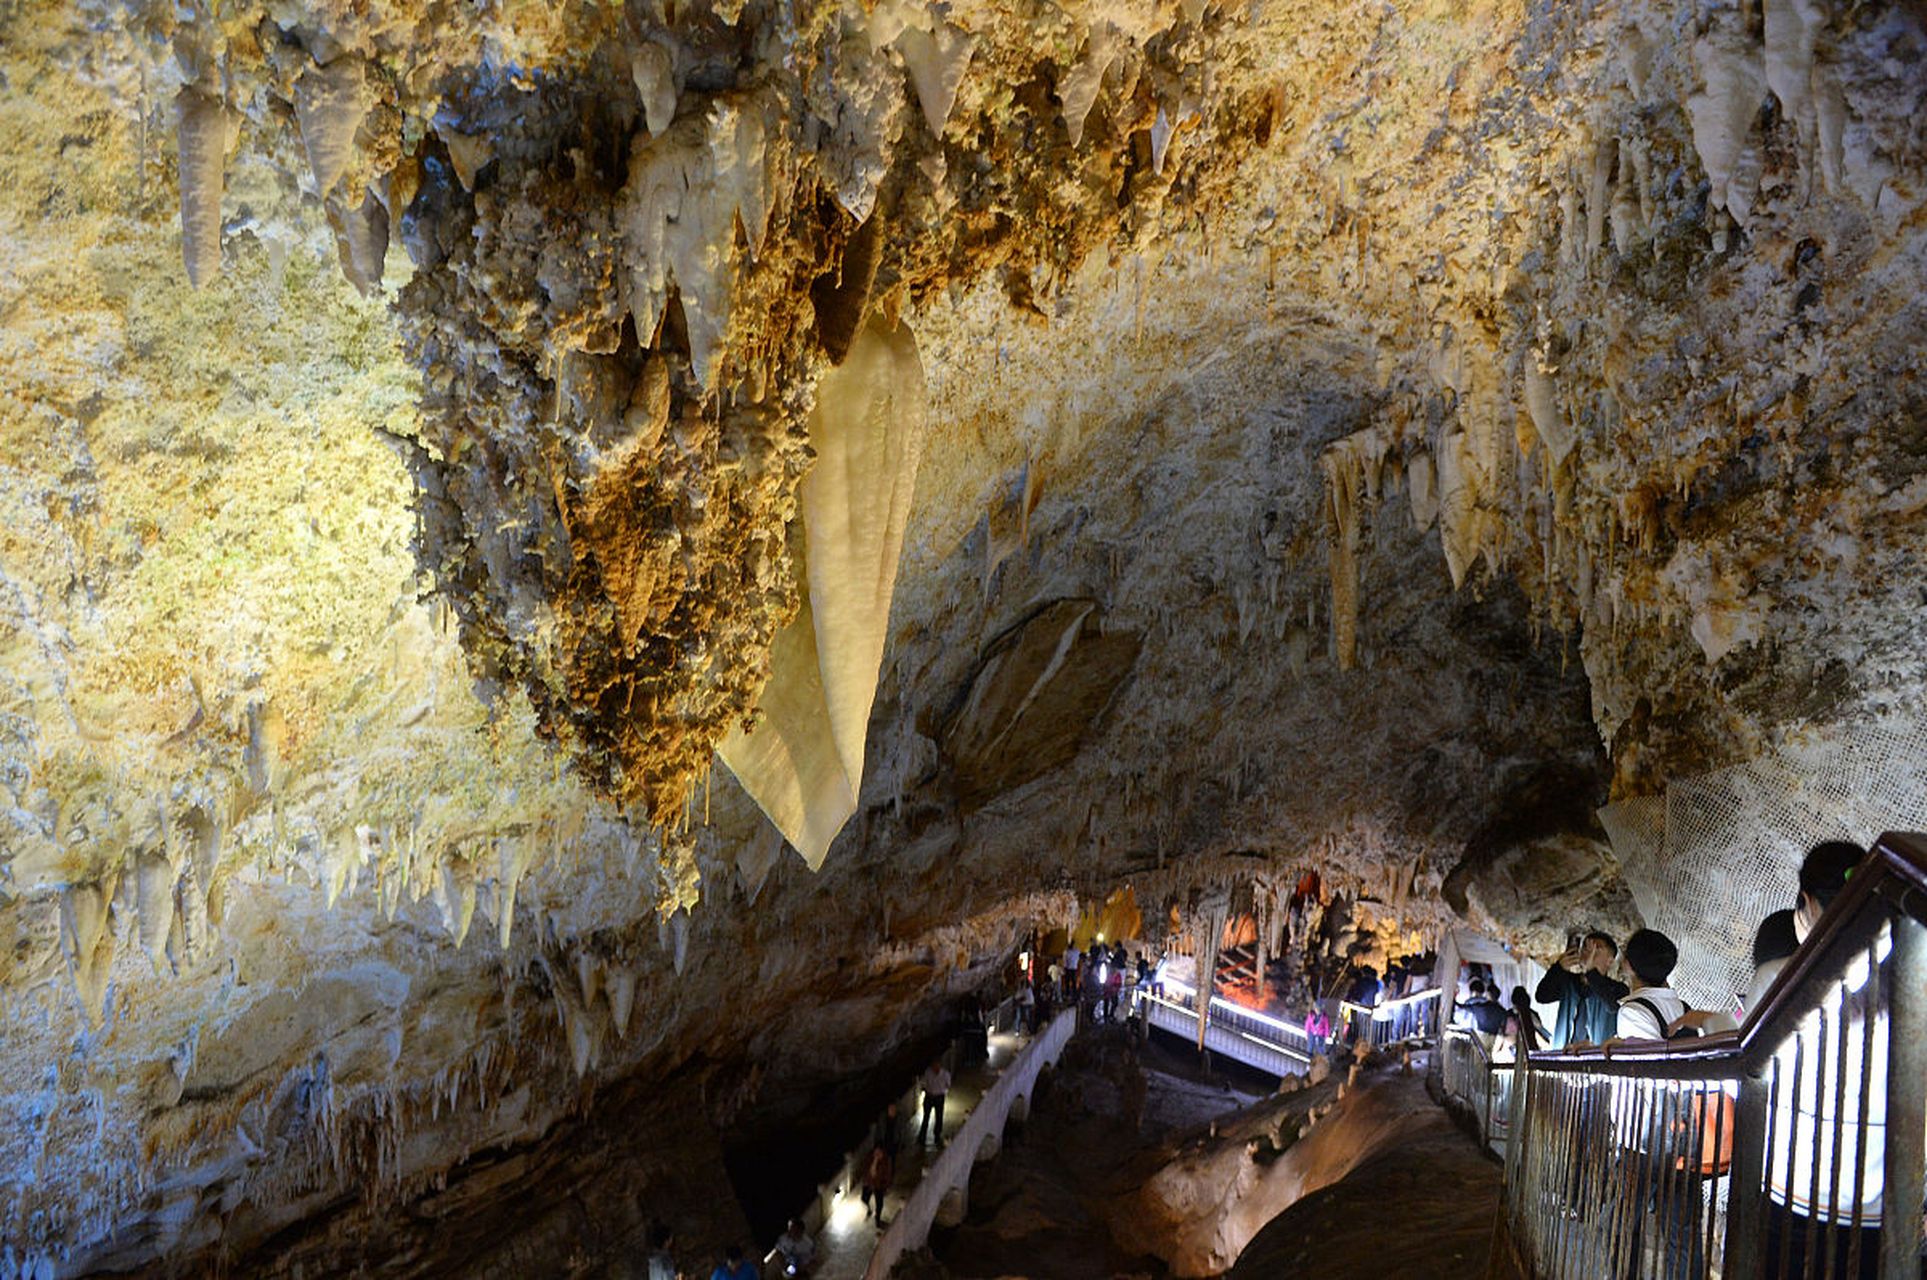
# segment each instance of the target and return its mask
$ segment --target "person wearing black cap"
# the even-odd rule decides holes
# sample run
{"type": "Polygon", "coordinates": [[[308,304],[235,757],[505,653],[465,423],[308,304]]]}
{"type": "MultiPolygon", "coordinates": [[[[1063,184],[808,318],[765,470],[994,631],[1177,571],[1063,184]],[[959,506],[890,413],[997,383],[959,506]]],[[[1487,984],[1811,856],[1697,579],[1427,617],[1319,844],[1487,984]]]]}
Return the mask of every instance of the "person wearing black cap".
{"type": "Polygon", "coordinates": [[[1626,974],[1630,991],[1620,1002],[1616,1030],[1620,1039],[1665,1040],[1670,1025],[1686,1011],[1685,1002],[1667,986],[1678,959],[1678,947],[1669,937],[1655,930],[1641,929],[1627,939],[1621,954],[1621,964],[1626,974]]]}

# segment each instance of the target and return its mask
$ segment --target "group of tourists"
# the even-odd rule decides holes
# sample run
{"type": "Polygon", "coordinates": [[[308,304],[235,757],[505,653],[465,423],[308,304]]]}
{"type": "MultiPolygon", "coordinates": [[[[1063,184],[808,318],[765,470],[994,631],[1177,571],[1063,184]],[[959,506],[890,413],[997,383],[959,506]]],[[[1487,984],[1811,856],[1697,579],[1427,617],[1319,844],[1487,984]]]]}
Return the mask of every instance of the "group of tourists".
{"type": "Polygon", "coordinates": [[[1154,967],[1147,953],[1142,951],[1133,959],[1123,942],[1095,942],[1087,954],[1072,940],[1067,945],[1060,960],[1049,965],[1046,975],[1049,990],[1057,1000],[1089,1008],[1095,1021],[1117,1021],[1125,990],[1132,984],[1144,991],[1153,988],[1154,967]]]}
{"type": "MultiPolygon", "coordinates": [[[[1823,1062],[1815,1036],[1800,1037],[1781,1050],[1782,1070],[1816,1084],[1779,1090],[1769,1108],[1765,1274],[1770,1280],[1813,1275],[1872,1278],[1878,1272],[1885,1114],[1884,1076],[1871,1068],[1885,1059],[1887,1021],[1863,989],[1844,992],[1834,1026],[1854,1029],[1837,1065],[1823,1062]],[[1836,1086],[1823,1088],[1823,1067],[1836,1086]]],[[[1528,1047],[1575,1048],[1629,1041],[1671,1040],[1738,1030],[1737,1017],[1758,1008],[1778,975],[1865,858],[1865,850],[1849,842],[1823,842],[1803,859],[1791,905],[1762,920],[1753,939],[1753,978],[1732,1012],[1691,1009],[1671,984],[1680,953],[1673,940],[1657,930],[1639,929],[1620,943],[1602,930],[1577,932],[1533,993],[1538,1003],[1557,1007],[1550,1030],[1539,1027],[1520,987],[1507,1008],[1480,979],[1460,1009],[1461,1023],[1498,1038],[1507,1018],[1528,1047]]],[[[1628,1085],[1595,1085],[1590,1142],[1599,1146],[1609,1194],[1634,1198],[1635,1247],[1659,1252],[1665,1274],[1698,1275],[1702,1268],[1698,1200],[1657,1227],[1658,1238],[1639,1243],[1637,1223],[1654,1208],[1638,1173],[1644,1154],[1707,1143],[1717,1123],[1730,1152],[1731,1100],[1715,1090],[1704,1090],[1696,1127],[1710,1132],[1650,1131],[1649,1117],[1631,1102],[1628,1085]]],[[[1715,1177],[1726,1172],[1730,1156],[1691,1151],[1666,1157],[1715,1177]]]]}

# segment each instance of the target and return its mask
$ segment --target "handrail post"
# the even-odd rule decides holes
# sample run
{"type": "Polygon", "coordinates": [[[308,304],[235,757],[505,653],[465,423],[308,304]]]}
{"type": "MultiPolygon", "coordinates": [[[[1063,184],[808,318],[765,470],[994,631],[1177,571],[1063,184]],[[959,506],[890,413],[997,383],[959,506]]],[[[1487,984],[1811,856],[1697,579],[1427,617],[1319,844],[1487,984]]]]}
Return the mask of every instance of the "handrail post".
{"type": "Polygon", "coordinates": [[[1723,1280],[1754,1280],[1761,1274],[1763,1263],[1761,1247],[1764,1236],[1764,1145],[1769,1122],[1766,1081],[1762,1073],[1742,1072],[1738,1084],[1729,1190],[1729,1213],[1724,1247],[1723,1280]]]}
{"type": "Polygon", "coordinates": [[[1884,1160],[1883,1216],[1879,1273],[1883,1280],[1918,1280],[1923,1182],[1927,1182],[1927,927],[1907,914],[1893,916],[1884,1160]]]}
{"type": "MultiPolygon", "coordinates": [[[[1529,1066],[1527,1052],[1516,1052],[1512,1068],[1512,1095],[1509,1101],[1509,1110],[1504,1168],[1506,1182],[1512,1186],[1520,1173],[1519,1153],[1525,1148],[1525,1113],[1529,1066]]],[[[1488,1073],[1492,1069],[1488,1063],[1488,1073]]]]}

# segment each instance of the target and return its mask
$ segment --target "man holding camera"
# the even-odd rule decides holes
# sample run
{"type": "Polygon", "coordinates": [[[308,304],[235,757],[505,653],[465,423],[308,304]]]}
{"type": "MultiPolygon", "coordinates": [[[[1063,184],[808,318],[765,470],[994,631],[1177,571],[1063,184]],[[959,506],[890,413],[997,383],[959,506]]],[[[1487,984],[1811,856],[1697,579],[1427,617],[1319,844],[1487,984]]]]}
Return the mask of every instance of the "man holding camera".
{"type": "Polygon", "coordinates": [[[1615,1036],[1619,1004],[1629,993],[1629,988],[1607,974],[1619,951],[1614,939],[1601,931],[1570,935],[1568,949],[1539,982],[1534,999],[1541,1004],[1557,1003],[1558,1009],[1550,1044],[1556,1049],[1576,1044],[1601,1044],[1615,1036]]]}

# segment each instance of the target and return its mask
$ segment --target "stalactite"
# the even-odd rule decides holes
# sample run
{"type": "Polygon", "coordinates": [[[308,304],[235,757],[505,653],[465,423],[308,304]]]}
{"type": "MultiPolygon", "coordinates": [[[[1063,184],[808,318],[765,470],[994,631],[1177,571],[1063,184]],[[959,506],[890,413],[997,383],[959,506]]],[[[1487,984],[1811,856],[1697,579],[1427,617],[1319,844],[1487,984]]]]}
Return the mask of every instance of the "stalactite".
{"type": "Polygon", "coordinates": [[[191,85],[181,89],[176,98],[183,261],[189,282],[198,289],[221,270],[221,231],[226,155],[232,133],[229,112],[220,100],[191,85]]]}

